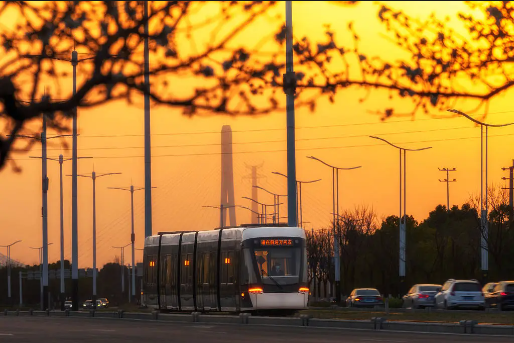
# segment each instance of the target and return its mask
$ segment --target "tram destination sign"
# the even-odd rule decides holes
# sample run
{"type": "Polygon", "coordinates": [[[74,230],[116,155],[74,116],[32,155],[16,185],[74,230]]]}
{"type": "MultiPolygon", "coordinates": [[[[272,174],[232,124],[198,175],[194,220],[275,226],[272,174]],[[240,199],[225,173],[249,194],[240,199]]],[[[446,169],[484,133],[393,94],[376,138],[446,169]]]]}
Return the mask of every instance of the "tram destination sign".
{"type": "Polygon", "coordinates": [[[260,245],[263,246],[292,246],[294,245],[294,241],[291,239],[261,239],[260,241],[260,245]]]}

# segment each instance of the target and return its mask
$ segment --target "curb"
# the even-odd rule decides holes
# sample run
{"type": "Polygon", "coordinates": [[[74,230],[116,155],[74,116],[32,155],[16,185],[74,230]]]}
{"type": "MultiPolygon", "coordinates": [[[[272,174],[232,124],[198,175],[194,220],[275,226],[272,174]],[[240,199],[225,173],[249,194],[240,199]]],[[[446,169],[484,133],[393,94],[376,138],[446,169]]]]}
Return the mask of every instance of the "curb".
{"type": "Polygon", "coordinates": [[[370,320],[346,320],[313,318],[309,315],[302,315],[298,317],[266,317],[252,316],[248,313],[241,313],[237,316],[231,315],[208,315],[193,311],[191,314],[165,313],[154,311],[150,313],[128,312],[121,310],[114,312],[98,312],[93,310],[85,312],[77,311],[31,311],[9,311],[5,308],[3,316],[29,316],[91,318],[102,319],[118,319],[184,323],[198,323],[269,326],[289,326],[321,328],[347,329],[373,331],[385,331],[426,333],[480,335],[491,335],[514,336],[514,326],[508,325],[480,325],[474,320],[462,320],[457,323],[433,323],[389,321],[382,317],[374,317],[370,320]]]}

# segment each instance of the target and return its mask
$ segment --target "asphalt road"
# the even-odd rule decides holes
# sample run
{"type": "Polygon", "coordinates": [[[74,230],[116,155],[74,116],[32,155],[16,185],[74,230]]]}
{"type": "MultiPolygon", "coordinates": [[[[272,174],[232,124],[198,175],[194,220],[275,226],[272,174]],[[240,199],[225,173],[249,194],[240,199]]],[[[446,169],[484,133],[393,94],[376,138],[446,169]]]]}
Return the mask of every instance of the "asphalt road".
{"type": "Polygon", "coordinates": [[[449,342],[493,342],[498,343],[513,342],[513,337],[492,337],[472,335],[447,335],[345,330],[302,327],[258,326],[246,325],[213,325],[198,324],[99,319],[92,318],[2,317],[0,319],[0,342],[32,343],[51,342],[108,342],[112,343],[145,342],[202,343],[212,342],[217,343],[235,342],[244,343],[304,342],[323,343],[350,343],[381,342],[398,343],[407,342],[421,343],[436,342],[440,343],[449,342]]]}

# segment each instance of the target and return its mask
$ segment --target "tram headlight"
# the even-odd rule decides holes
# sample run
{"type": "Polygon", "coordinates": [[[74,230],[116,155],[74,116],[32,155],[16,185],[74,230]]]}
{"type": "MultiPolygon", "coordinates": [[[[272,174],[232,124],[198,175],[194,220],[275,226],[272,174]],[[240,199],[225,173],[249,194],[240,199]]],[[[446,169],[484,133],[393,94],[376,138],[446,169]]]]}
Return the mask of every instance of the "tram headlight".
{"type": "Polygon", "coordinates": [[[263,289],[259,287],[255,287],[251,288],[247,291],[251,294],[261,294],[263,293],[263,289]]]}
{"type": "Polygon", "coordinates": [[[305,293],[303,294],[309,293],[309,288],[307,287],[300,287],[299,289],[299,293],[305,293]]]}

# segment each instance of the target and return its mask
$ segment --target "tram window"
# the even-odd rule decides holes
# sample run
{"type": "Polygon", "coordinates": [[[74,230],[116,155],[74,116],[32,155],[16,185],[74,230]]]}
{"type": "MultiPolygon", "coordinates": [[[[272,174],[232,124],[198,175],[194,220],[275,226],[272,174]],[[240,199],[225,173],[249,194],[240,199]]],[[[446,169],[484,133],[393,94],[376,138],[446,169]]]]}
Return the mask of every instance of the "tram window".
{"type": "Polygon", "coordinates": [[[272,248],[268,250],[255,250],[255,256],[257,264],[258,264],[261,277],[265,278],[269,276],[298,276],[300,271],[300,248],[272,248]]]}
{"type": "Polygon", "coordinates": [[[216,283],[216,272],[217,268],[215,254],[214,252],[210,252],[209,263],[210,261],[210,270],[209,277],[210,275],[209,284],[211,285],[215,285],[216,283]]]}
{"type": "Polygon", "coordinates": [[[148,267],[147,279],[147,283],[152,284],[156,284],[156,276],[157,274],[156,269],[157,265],[156,260],[156,256],[154,255],[148,255],[148,264],[147,269],[148,267]]]}
{"type": "Polygon", "coordinates": [[[166,258],[166,267],[167,265],[166,272],[166,285],[171,285],[172,273],[172,265],[171,255],[167,255],[166,258]]]}
{"type": "Polygon", "coordinates": [[[223,260],[227,263],[225,263],[227,270],[227,282],[230,283],[234,283],[234,260],[233,255],[234,257],[233,251],[229,251],[227,254],[227,256],[226,260],[223,260]]]}
{"type": "Polygon", "coordinates": [[[203,283],[208,283],[209,281],[209,269],[210,265],[209,258],[210,257],[209,253],[204,253],[203,258],[203,283]]]}
{"type": "Polygon", "coordinates": [[[166,279],[167,261],[165,257],[162,261],[162,263],[160,273],[160,285],[161,287],[166,284],[166,279]]]}
{"type": "Polygon", "coordinates": [[[191,268],[193,267],[192,254],[187,254],[187,279],[186,279],[188,284],[192,284],[192,278],[193,272],[192,274],[191,268]]]}
{"type": "Polygon", "coordinates": [[[221,283],[227,283],[227,273],[228,265],[226,264],[227,260],[227,252],[222,252],[221,255],[221,283]]]}
{"type": "Polygon", "coordinates": [[[181,257],[182,262],[181,267],[181,284],[184,284],[188,282],[189,268],[188,269],[189,264],[189,260],[187,258],[187,254],[182,254],[182,259],[181,257]]]}

